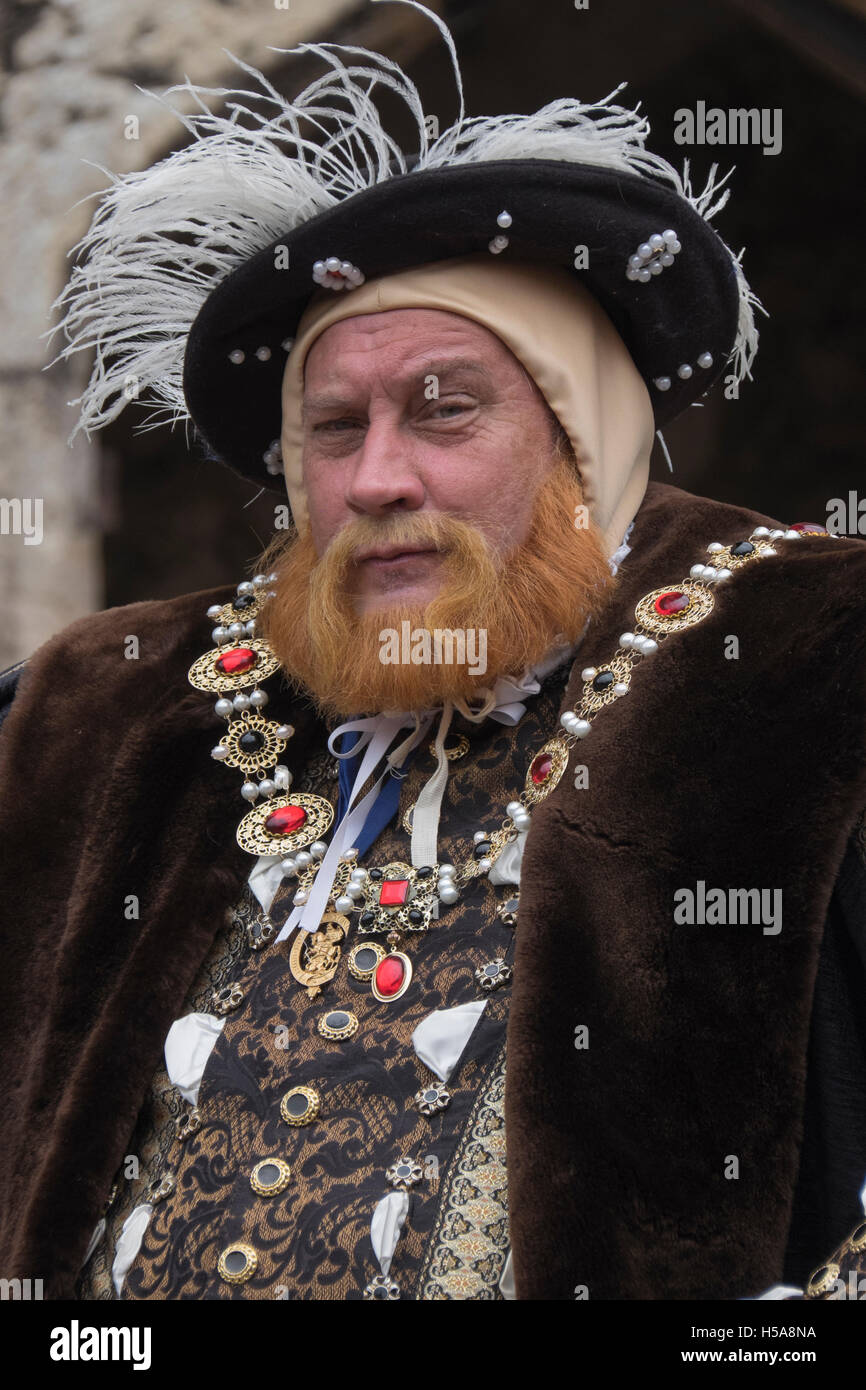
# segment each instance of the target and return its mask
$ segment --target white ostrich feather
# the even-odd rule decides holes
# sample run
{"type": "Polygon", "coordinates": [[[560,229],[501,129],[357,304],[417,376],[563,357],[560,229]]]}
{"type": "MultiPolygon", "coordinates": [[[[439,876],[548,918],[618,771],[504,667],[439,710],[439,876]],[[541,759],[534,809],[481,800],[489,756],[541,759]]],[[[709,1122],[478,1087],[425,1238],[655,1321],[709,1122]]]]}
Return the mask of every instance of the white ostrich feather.
{"type": "MultiPolygon", "coordinates": [[[[154,98],[173,113],[189,134],[189,143],[148,169],[117,176],[102,168],[110,181],[87,233],[69,254],[80,257],[54,306],[63,316],[46,337],[61,331],[67,341],[54,362],[86,350],[95,357],[90,381],[79,399],[80,415],[69,442],[82,428],[88,435],[116,418],[132,398],[146,406],[144,429],[190,419],[183,393],[182,374],[187,335],[204,301],[221,280],[277,238],[344,199],[408,169],[408,159],[416,158],[411,172],[494,160],[546,158],[590,163],[666,182],[708,222],[729,199],[714,163],[703,191],[693,191],[686,160],[682,174],[644,146],[651,127],[643,114],[612,103],[625,82],[597,103],[561,98],[530,114],[466,119],[458,59],[450,32],[439,17],[415,0],[399,0],[426,15],[440,30],[451,56],[459,106],[456,122],[431,140],[419,91],[399,65],[378,53],[352,46],[305,42],[281,53],[317,55],[328,69],[290,102],[257,69],[226,53],[255,84],[251,90],[195,86],[189,79],[154,98]],[[386,130],[372,94],[380,86],[399,95],[414,122],[414,146],[407,155],[386,130]],[[179,92],[191,97],[196,109],[188,115],[170,100],[179,92]],[[314,131],[313,139],[301,134],[301,122],[314,131]]],[[[739,323],[731,358],[738,381],[749,375],[758,340],[753,309],[763,309],[744,278],[739,258],[730,253],[739,288],[739,323]]]]}

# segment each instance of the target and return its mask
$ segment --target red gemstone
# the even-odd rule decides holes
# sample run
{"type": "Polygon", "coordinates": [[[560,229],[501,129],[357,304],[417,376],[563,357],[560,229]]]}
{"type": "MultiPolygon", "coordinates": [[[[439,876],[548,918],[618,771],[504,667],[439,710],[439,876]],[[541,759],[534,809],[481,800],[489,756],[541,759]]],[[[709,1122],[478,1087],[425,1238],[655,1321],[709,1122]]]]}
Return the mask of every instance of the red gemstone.
{"type": "Polygon", "coordinates": [[[224,652],[215,663],[216,670],[228,675],[240,674],[251,669],[258,662],[258,653],[253,649],[246,647],[237,647],[224,652]]]}
{"type": "Polygon", "coordinates": [[[552,769],[553,759],[551,753],[541,753],[535,758],[530,766],[530,774],[532,782],[537,785],[545,782],[549,777],[552,769]]]}
{"type": "Polygon", "coordinates": [[[794,523],[788,528],[800,532],[806,532],[820,534],[828,534],[825,527],[812,523],[794,523]]]}
{"type": "Polygon", "coordinates": [[[691,600],[685,592],[673,590],[663,593],[655,600],[654,607],[661,616],[671,616],[684,610],[690,605],[691,600]]]}
{"type": "Polygon", "coordinates": [[[289,805],[277,809],[267,817],[264,823],[264,828],[267,833],[275,835],[287,835],[296,831],[303,825],[307,818],[307,813],[301,806],[289,805]]]}
{"type": "Polygon", "coordinates": [[[395,880],[386,880],[382,883],[379,900],[380,906],[401,906],[407,901],[409,885],[409,879],[397,879],[395,880]]]}
{"type": "Polygon", "coordinates": [[[381,995],[390,997],[396,994],[402,985],[405,977],[405,968],[403,960],[398,955],[388,955],[378,965],[375,975],[376,988],[381,995]]]}

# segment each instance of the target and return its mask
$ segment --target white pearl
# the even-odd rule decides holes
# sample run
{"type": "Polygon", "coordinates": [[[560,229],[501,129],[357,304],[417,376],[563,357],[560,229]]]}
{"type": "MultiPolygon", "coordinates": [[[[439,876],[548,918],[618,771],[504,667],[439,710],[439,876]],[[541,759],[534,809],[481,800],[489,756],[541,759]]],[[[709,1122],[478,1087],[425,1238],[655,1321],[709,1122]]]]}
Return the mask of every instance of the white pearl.
{"type": "Polygon", "coordinates": [[[513,817],[521,812],[523,808],[521,802],[515,800],[508,803],[506,810],[507,815],[513,817]]]}
{"type": "Polygon", "coordinates": [[[364,884],[368,877],[368,873],[366,869],[362,868],[358,868],[350,872],[350,882],[357,884],[364,884]]]}
{"type": "Polygon", "coordinates": [[[294,735],[294,727],[287,724],[282,724],[277,727],[276,734],[277,737],[283,740],[288,740],[294,735]]]}
{"type": "Polygon", "coordinates": [[[671,228],[665,230],[662,234],[665,244],[669,244],[677,240],[677,233],[671,228]]]}
{"type": "Polygon", "coordinates": [[[253,576],[252,583],[255,589],[261,588],[268,583],[267,577],[263,574],[257,574],[253,576]]]}
{"type": "Polygon", "coordinates": [[[670,266],[674,263],[674,256],[670,251],[666,251],[660,256],[659,260],[661,265],[666,268],[670,266]]]}
{"type": "Polygon", "coordinates": [[[338,912],[344,914],[351,912],[355,906],[354,900],[346,895],[340,895],[335,902],[335,907],[338,912]]]}
{"type": "Polygon", "coordinates": [[[323,841],[315,841],[309,846],[309,851],[313,859],[318,860],[323,858],[327,851],[327,844],[323,841]]]}
{"type": "Polygon", "coordinates": [[[751,535],[754,537],[764,537],[769,535],[769,528],[762,526],[760,526],[755,528],[751,535]]]}
{"type": "Polygon", "coordinates": [[[274,781],[268,777],[259,781],[259,789],[260,793],[263,797],[268,798],[274,795],[276,791],[276,787],[274,781]]]}
{"type": "Polygon", "coordinates": [[[258,799],[259,791],[258,786],[251,782],[245,782],[241,789],[241,794],[244,799],[253,802],[258,799]]]}
{"type": "Polygon", "coordinates": [[[648,241],[639,245],[637,253],[642,261],[647,261],[652,257],[653,249],[648,241]]]}
{"type": "Polygon", "coordinates": [[[570,732],[573,724],[576,720],[575,714],[571,711],[567,711],[560,716],[560,723],[566,730],[570,732]]]}
{"type": "Polygon", "coordinates": [[[776,528],[769,531],[769,539],[778,539],[784,536],[784,530],[776,528]]]}
{"type": "Polygon", "coordinates": [[[255,619],[249,619],[244,625],[244,632],[249,636],[254,635],[256,626],[255,619]]]}
{"type": "Polygon", "coordinates": [[[717,542],[712,542],[707,547],[707,551],[710,553],[717,553],[725,548],[721,543],[717,542]]]}
{"type": "Polygon", "coordinates": [[[615,682],[613,688],[614,692],[618,695],[623,695],[629,692],[629,685],[624,682],[615,682]]]}
{"type": "Polygon", "coordinates": [[[652,278],[650,270],[645,267],[637,272],[637,277],[640,282],[647,283],[652,278]]]}
{"type": "Polygon", "coordinates": [[[339,258],[333,256],[327,258],[325,261],[325,268],[328,272],[333,273],[339,271],[341,262],[339,258]]]}
{"type": "Polygon", "coordinates": [[[255,355],[257,359],[263,362],[269,360],[271,356],[271,349],[267,346],[264,345],[257,348],[255,355]]]}
{"type": "Polygon", "coordinates": [[[228,630],[229,636],[234,639],[241,637],[244,632],[244,625],[239,622],[233,622],[229,625],[228,630]]]}
{"type": "Polygon", "coordinates": [[[223,697],[216,701],[214,708],[216,714],[220,717],[229,717],[233,711],[233,706],[231,701],[223,697]]]}
{"type": "Polygon", "coordinates": [[[486,856],[478,861],[478,867],[484,872],[488,872],[492,867],[494,861],[490,858],[486,856]]]}
{"type": "Polygon", "coordinates": [[[453,878],[456,873],[455,865],[448,863],[439,866],[438,873],[440,878],[453,878]]]}
{"type": "Polygon", "coordinates": [[[588,736],[591,730],[591,725],[589,721],[582,719],[576,719],[572,732],[579,738],[584,738],[588,736]]]}
{"type": "Polygon", "coordinates": [[[581,673],[581,677],[583,681],[588,681],[593,679],[597,673],[597,668],[589,666],[591,667],[584,668],[581,673]]]}
{"type": "Polygon", "coordinates": [[[364,897],[364,888],[360,884],[351,882],[347,885],[346,892],[347,894],[354,902],[364,897]]]}
{"type": "Polygon", "coordinates": [[[669,390],[671,386],[671,378],[667,376],[663,376],[654,380],[654,384],[658,390],[663,391],[669,390]]]}
{"type": "Polygon", "coordinates": [[[512,217],[507,211],[503,210],[497,217],[497,225],[503,228],[509,228],[512,224],[512,217]]]}
{"type": "Polygon", "coordinates": [[[709,369],[713,364],[713,358],[711,353],[705,351],[700,354],[697,359],[698,365],[703,369],[709,369]]]}
{"type": "Polygon", "coordinates": [[[267,576],[268,583],[272,584],[277,582],[278,578],[278,574],[275,570],[267,576]]]}
{"type": "Polygon", "coordinates": [[[725,567],[716,571],[716,582],[724,582],[732,577],[733,571],[725,567]]]}
{"type": "Polygon", "coordinates": [[[697,579],[703,576],[705,568],[702,563],[697,563],[690,568],[690,577],[697,579]]]}
{"type": "Polygon", "coordinates": [[[273,779],[277,788],[281,790],[289,790],[292,779],[292,775],[287,767],[281,764],[276,764],[275,766],[273,779]]]}
{"type": "Polygon", "coordinates": [[[210,619],[215,619],[219,617],[222,611],[222,606],[217,604],[209,606],[206,616],[210,619]]]}
{"type": "Polygon", "coordinates": [[[358,851],[357,847],[350,847],[349,849],[345,850],[341,856],[342,860],[347,861],[352,861],[357,859],[359,851],[358,851]]]}
{"type": "Polygon", "coordinates": [[[631,266],[628,266],[625,273],[626,277],[629,281],[635,281],[639,279],[639,272],[631,266]]]}
{"type": "Polygon", "coordinates": [[[675,255],[681,251],[682,247],[681,242],[677,239],[675,239],[668,243],[668,249],[675,255]]]}
{"type": "Polygon", "coordinates": [[[218,761],[224,760],[229,750],[224,745],[219,744],[212,749],[211,754],[212,758],[218,761]]]}
{"type": "Polygon", "coordinates": [[[288,878],[297,876],[298,872],[298,868],[293,857],[284,860],[281,866],[281,872],[283,877],[288,878]]]}
{"type": "Polygon", "coordinates": [[[440,901],[448,905],[452,904],[458,900],[459,896],[459,891],[453,884],[447,883],[440,886],[438,890],[438,894],[440,901]]]}
{"type": "Polygon", "coordinates": [[[628,264],[630,269],[637,270],[641,269],[642,262],[640,256],[634,253],[629,259],[628,264]]]}
{"type": "Polygon", "coordinates": [[[228,631],[224,626],[218,625],[212,629],[211,637],[215,645],[223,645],[228,639],[228,631]]]}
{"type": "Polygon", "coordinates": [[[654,638],[646,636],[641,638],[641,650],[644,655],[654,654],[658,649],[658,643],[654,638]]]}
{"type": "Polygon", "coordinates": [[[684,380],[691,378],[693,371],[692,367],[689,364],[685,363],[678,366],[677,373],[680,378],[684,380]]]}
{"type": "Polygon", "coordinates": [[[249,595],[254,592],[253,585],[250,581],[243,581],[237,585],[237,591],[239,595],[249,595]]]}
{"type": "Polygon", "coordinates": [[[664,237],[660,234],[656,233],[649,237],[649,244],[653,251],[659,251],[663,249],[665,245],[664,237]]]}
{"type": "Polygon", "coordinates": [[[527,814],[513,817],[515,828],[519,831],[523,831],[529,828],[530,822],[530,816],[527,814]]]}
{"type": "Polygon", "coordinates": [[[801,533],[795,530],[791,529],[792,530],[785,530],[784,537],[788,539],[799,539],[801,533]]]}
{"type": "Polygon", "coordinates": [[[663,272],[663,266],[660,259],[659,260],[655,260],[649,265],[650,272],[653,276],[657,276],[663,272]]]}
{"type": "Polygon", "coordinates": [[[307,903],[309,896],[308,891],[300,889],[293,895],[293,903],[297,906],[302,906],[307,903]]]}
{"type": "Polygon", "coordinates": [[[245,359],[245,353],[240,349],[234,349],[229,354],[229,359],[233,364],[238,365],[242,364],[245,359]]]}
{"type": "Polygon", "coordinates": [[[269,697],[266,691],[259,689],[252,691],[249,697],[251,705],[255,708],[260,708],[264,706],[268,703],[269,697]]]}
{"type": "Polygon", "coordinates": [[[478,844],[482,841],[488,838],[486,833],[482,830],[474,832],[474,843],[478,844]]]}
{"type": "Polygon", "coordinates": [[[295,858],[298,865],[302,868],[307,868],[312,862],[312,855],[305,849],[296,853],[295,858]]]}
{"type": "Polygon", "coordinates": [[[766,546],[763,551],[764,556],[774,556],[777,552],[775,548],[770,546],[766,546]]]}
{"type": "Polygon", "coordinates": [[[238,693],[233,698],[232,703],[235,710],[239,712],[245,712],[249,707],[249,697],[243,693],[238,693]]]}

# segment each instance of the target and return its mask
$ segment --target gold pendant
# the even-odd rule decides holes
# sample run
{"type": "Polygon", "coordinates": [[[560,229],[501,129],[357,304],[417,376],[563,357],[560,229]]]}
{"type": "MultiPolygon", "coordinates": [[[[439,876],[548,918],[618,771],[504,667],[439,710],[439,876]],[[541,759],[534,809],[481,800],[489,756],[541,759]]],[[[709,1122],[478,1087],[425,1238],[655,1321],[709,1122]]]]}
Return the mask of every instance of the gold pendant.
{"type": "Polygon", "coordinates": [[[300,850],[322,837],[330,827],[334,817],[333,807],[326,799],[312,794],[295,793],[272,797],[246,814],[237,828],[237,840],[242,849],[255,856],[266,855],[271,856],[300,850]]]}
{"type": "Polygon", "coordinates": [[[404,994],[410,983],[413,971],[410,958],[401,951],[391,950],[379,963],[372,975],[371,982],[371,990],[375,998],[381,1002],[393,1002],[404,994]]]}
{"type": "Polygon", "coordinates": [[[341,956],[341,943],[346,937],[349,927],[349,918],[335,912],[326,912],[315,932],[296,929],[294,942],[290,951],[289,962],[293,977],[305,988],[310,999],[314,999],[321,993],[322,987],[332,979],[338,967],[341,956]]]}

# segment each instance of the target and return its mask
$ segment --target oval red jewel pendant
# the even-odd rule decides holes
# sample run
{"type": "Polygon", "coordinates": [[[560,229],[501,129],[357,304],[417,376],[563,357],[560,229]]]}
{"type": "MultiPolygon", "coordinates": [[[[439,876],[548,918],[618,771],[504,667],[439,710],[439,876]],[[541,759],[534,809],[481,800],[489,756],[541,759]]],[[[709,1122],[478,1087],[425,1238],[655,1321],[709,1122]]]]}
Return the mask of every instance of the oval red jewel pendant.
{"type": "Polygon", "coordinates": [[[216,669],[223,674],[230,675],[237,675],[252,669],[258,663],[258,654],[254,649],[241,646],[224,651],[214,664],[216,669]]]}
{"type": "Polygon", "coordinates": [[[655,601],[654,606],[658,614],[663,617],[668,617],[681,612],[690,606],[691,600],[687,594],[679,590],[672,590],[661,594],[655,601]]]}
{"type": "Polygon", "coordinates": [[[305,822],[308,815],[302,806],[294,805],[286,805],[277,809],[264,820],[264,829],[268,834],[277,835],[288,835],[297,831],[305,822]]]}
{"type": "Polygon", "coordinates": [[[393,951],[384,957],[379,963],[371,978],[371,989],[375,998],[381,1002],[392,1002],[404,994],[412,978],[412,964],[408,957],[401,952],[393,951]]]}
{"type": "Polygon", "coordinates": [[[530,766],[530,774],[532,781],[535,785],[540,785],[546,782],[550,776],[553,765],[553,756],[548,752],[542,752],[536,756],[530,766]]]}

